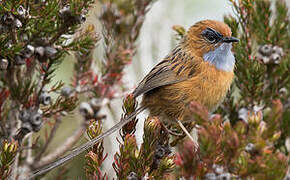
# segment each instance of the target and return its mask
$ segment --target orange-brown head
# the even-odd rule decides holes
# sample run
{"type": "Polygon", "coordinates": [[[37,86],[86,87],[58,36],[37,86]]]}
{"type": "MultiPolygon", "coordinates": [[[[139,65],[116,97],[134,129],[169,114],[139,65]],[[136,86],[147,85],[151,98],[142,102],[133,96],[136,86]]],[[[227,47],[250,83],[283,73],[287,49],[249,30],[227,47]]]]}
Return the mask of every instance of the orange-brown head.
{"type": "Polygon", "coordinates": [[[204,20],[198,22],[191,27],[188,31],[185,37],[184,42],[185,46],[189,52],[196,56],[203,57],[204,60],[209,62],[210,64],[215,65],[217,69],[227,71],[232,71],[235,63],[234,57],[231,51],[232,43],[240,41],[236,38],[231,36],[231,30],[228,25],[222,22],[213,20],[204,20]]]}

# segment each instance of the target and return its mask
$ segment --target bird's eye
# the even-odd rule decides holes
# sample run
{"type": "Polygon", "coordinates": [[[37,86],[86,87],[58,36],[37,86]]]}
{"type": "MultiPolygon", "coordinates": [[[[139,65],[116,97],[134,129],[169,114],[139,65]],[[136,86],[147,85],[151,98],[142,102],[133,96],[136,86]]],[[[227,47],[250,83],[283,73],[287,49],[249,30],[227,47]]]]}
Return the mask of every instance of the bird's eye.
{"type": "Polygon", "coordinates": [[[215,36],[213,35],[215,34],[209,33],[205,36],[206,38],[210,43],[214,43],[216,40],[215,36]]]}
{"type": "Polygon", "coordinates": [[[219,42],[222,38],[222,35],[214,30],[210,28],[205,29],[202,33],[202,35],[207,41],[211,43],[215,43],[219,42]]]}

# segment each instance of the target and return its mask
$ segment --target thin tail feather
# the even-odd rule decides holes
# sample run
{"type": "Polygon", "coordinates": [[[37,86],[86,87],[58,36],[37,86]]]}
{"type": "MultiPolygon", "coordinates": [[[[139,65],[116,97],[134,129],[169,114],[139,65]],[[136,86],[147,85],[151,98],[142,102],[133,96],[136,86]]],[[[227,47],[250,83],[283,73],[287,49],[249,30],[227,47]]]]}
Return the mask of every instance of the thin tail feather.
{"type": "Polygon", "coordinates": [[[125,119],[122,119],[121,121],[105,132],[92,140],[78,147],[71,151],[71,153],[59,159],[52,163],[37,170],[35,170],[29,178],[30,179],[35,178],[35,177],[43,174],[57,167],[62,165],[76,156],[92,147],[93,145],[100,141],[104,138],[110,135],[116,131],[120,129],[126,124],[140,113],[146,108],[144,107],[140,107],[125,119]]]}

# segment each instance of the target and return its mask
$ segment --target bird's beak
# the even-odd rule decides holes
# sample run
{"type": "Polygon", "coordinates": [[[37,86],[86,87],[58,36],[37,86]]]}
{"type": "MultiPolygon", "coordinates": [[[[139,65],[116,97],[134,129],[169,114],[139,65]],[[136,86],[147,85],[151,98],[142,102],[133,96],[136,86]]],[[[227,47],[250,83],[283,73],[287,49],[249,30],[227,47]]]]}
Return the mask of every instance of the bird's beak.
{"type": "Polygon", "coordinates": [[[229,43],[235,42],[239,42],[239,39],[234,37],[224,37],[222,40],[222,42],[229,43]]]}

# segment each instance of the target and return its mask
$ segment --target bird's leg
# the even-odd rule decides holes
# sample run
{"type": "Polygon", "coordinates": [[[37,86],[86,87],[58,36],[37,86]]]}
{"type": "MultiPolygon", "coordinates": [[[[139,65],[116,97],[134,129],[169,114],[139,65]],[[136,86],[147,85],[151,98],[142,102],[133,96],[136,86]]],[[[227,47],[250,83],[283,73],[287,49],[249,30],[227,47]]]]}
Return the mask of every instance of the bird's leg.
{"type": "Polygon", "coordinates": [[[176,119],[177,122],[180,127],[189,138],[194,144],[195,148],[196,151],[199,147],[199,146],[198,142],[196,142],[187,130],[179,119],[176,119]]]}
{"type": "Polygon", "coordinates": [[[178,133],[176,133],[167,128],[165,124],[161,121],[160,120],[161,125],[167,133],[171,135],[181,137],[185,135],[178,133]]]}

